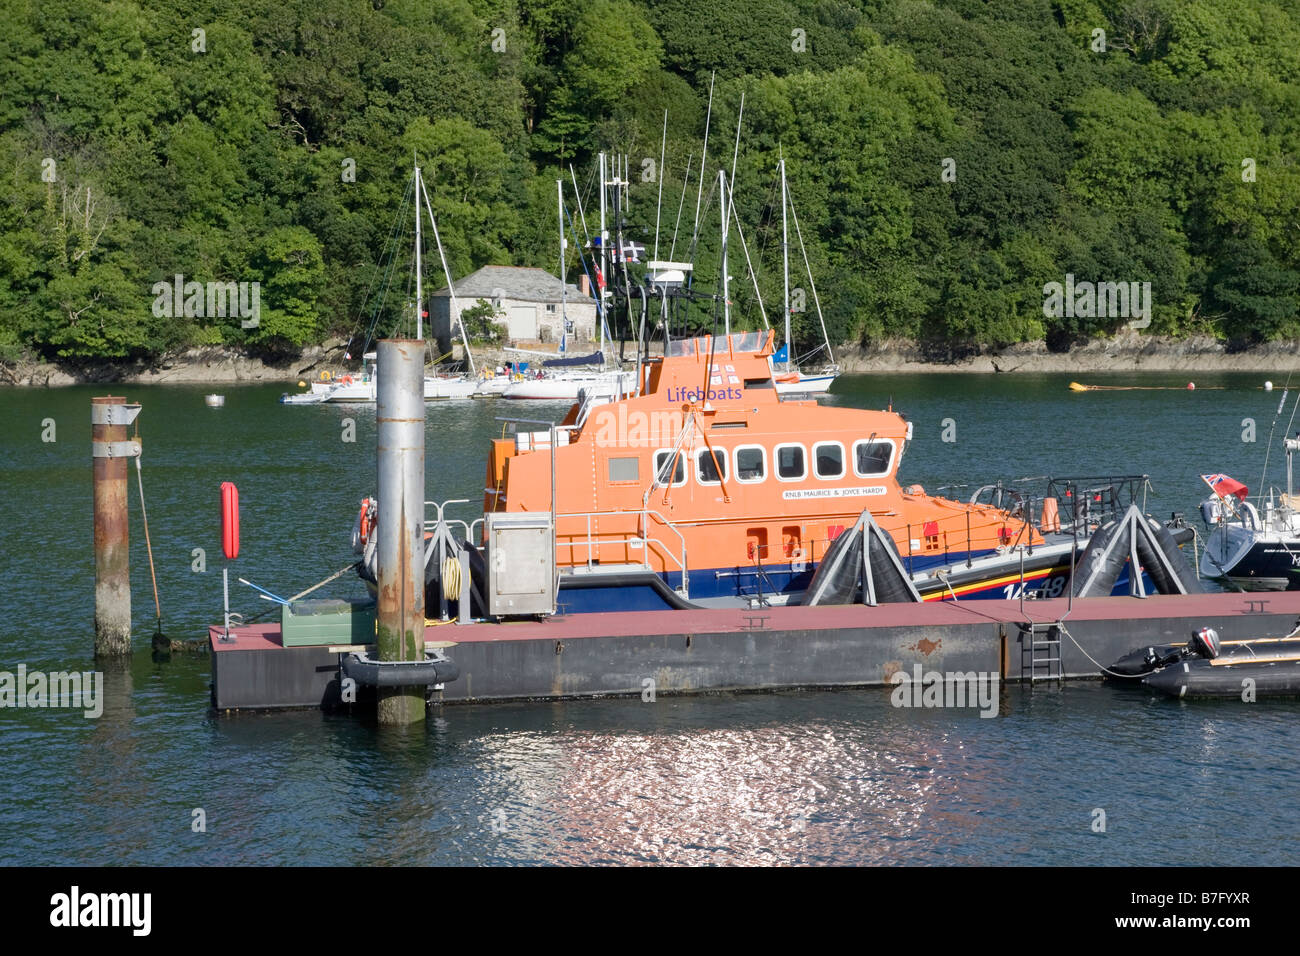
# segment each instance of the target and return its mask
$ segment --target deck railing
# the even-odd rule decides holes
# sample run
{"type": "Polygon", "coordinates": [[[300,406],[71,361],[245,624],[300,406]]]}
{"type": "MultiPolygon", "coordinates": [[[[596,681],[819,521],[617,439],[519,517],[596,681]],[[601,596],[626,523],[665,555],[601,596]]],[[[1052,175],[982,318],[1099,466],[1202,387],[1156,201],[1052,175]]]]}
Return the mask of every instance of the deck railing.
{"type": "Polygon", "coordinates": [[[557,531],[557,549],[569,548],[570,566],[577,565],[573,549],[585,549],[585,563],[590,570],[599,561],[595,554],[600,547],[624,545],[652,549],[668,562],[671,561],[681,575],[680,594],[689,598],[689,574],[686,538],[672,523],[657,511],[648,509],[642,511],[599,511],[562,513],[556,516],[557,530],[560,522],[567,519],[585,519],[585,534],[577,541],[572,533],[557,531]],[[638,519],[639,532],[631,535],[621,531],[603,532],[593,527],[593,520],[601,518],[638,519]],[[670,546],[650,533],[649,527],[652,519],[677,538],[676,555],[670,546]]]}

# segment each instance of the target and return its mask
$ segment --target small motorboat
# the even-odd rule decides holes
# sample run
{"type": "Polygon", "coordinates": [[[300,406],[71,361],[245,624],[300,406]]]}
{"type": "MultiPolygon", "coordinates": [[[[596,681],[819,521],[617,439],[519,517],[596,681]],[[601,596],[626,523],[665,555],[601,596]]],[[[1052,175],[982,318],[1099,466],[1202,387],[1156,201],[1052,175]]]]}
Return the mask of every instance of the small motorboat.
{"type": "Polygon", "coordinates": [[[1170,644],[1138,649],[1115,663],[1110,670],[1122,676],[1127,669],[1135,677],[1149,667],[1141,681],[1148,688],[1173,697],[1202,697],[1239,698],[1247,702],[1266,697],[1300,697],[1300,630],[1299,626],[1285,637],[1223,642],[1215,630],[1207,627],[1194,633],[1190,641],[1183,645],[1170,644]]]}
{"type": "Polygon", "coordinates": [[[224,406],[226,396],[213,393],[205,395],[205,404],[209,407],[219,408],[224,406]]]}
{"type": "MultiPolygon", "coordinates": [[[[1214,629],[1205,629],[1194,633],[1189,641],[1144,646],[1131,651],[1110,665],[1105,675],[1109,678],[1138,678],[1166,667],[1190,660],[1207,659],[1206,640],[1219,640],[1214,629]],[[1208,631],[1212,638],[1202,638],[1203,631],[1208,631]]],[[[1226,659],[1270,657],[1286,653],[1300,653],[1300,621],[1295,629],[1287,636],[1219,641],[1219,652],[1214,656],[1226,659]]]]}

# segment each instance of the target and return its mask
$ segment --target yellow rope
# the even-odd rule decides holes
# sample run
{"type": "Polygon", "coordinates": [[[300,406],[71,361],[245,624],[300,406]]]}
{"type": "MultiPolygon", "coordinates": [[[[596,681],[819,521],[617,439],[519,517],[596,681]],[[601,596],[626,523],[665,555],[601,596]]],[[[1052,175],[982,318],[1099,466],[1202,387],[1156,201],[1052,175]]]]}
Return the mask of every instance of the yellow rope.
{"type": "Polygon", "coordinates": [[[461,568],[460,561],[455,556],[450,556],[445,559],[443,566],[442,580],[444,597],[448,600],[459,600],[461,591],[461,568]]]}

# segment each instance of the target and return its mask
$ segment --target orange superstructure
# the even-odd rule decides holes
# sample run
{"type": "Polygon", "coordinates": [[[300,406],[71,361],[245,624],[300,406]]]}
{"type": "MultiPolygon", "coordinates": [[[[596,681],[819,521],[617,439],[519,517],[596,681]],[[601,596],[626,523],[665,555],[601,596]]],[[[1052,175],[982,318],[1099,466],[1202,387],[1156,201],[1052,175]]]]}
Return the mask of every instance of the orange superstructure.
{"type": "Polygon", "coordinates": [[[647,362],[639,394],[617,401],[577,404],[555,431],[523,432],[491,443],[484,510],[547,512],[552,506],[551,435],[555,434],[555,492],[557,563],[561,568],[647,566],[672,584],[687,569],[693,595],[731,593],[747,574],[786,575],[786,586],[820,560],[830,543],[866,509],[914,565],[1021,545],[1039,545],[1043,540],[1026,517],[988,506],[966,504],[900,488],[896,477],[911,427],[898,413],[820,406],[814,401],[781,401],[771,371],[772,332],[675,341],[665,357],[647,362]]]}

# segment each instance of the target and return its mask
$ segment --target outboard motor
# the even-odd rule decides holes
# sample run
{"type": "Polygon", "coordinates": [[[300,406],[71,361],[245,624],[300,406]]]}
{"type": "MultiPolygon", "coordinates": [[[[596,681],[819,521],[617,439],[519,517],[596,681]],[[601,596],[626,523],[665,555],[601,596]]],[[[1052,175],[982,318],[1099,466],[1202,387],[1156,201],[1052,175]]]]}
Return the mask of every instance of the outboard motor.
{"type": "Polygon", "coordinates": [[[1220,655],[1222,648],[1220,637],[1214,629],[1206,627],[1194,633],[1190,643],[1195,650],[1205,658],[1212,660],[1220,655]]]}
{"type": "Polygon", "coordinates": [[[1202,502],[1200,506],[1201,515],[1203,520],[1207,526],[1213,526],[1217,521],[1220,516],[1221,510],[1217,498],[1210,498],[1202,502]]]}

